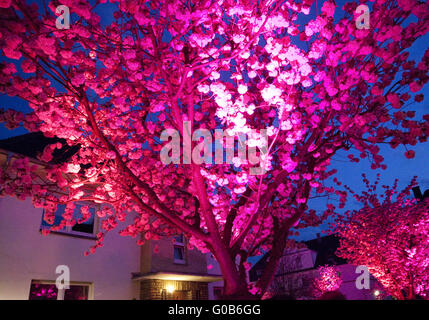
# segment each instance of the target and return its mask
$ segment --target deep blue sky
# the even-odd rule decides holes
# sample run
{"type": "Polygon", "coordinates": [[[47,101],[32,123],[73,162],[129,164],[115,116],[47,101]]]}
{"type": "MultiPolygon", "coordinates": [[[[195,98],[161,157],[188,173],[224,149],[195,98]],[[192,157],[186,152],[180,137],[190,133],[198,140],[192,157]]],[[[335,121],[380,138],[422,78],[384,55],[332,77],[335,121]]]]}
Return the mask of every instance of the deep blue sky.
{"type": "MultiPolygon", "coordinates": [[[[387,170],[371,170],[369,160],[362,160],[359,164],[349,162],[346,157],[346,153],[336,155],[332,162],[332,167],[338,170],[337,177],[344,183],[348,185],[358,192],[362,190],[364,186],[362,180],[361,174],[365,172],[372,182],[374,181],[376,174],[381,172],[381,184],[392,185],[396,177],[399,179],[399,187],[401,188],[406,186],[414,175],[419,176],[418,181],[420,186],[423,191],[429,188],[429,173],[428,169],[429,163],[429,142],[409,148],[416,151],[416,157],[410,160],[405,158],[404,154],[405,150],[403,146],[399,146],[395,151],[388,146],[382,145],[380,154],[385,158],[385,164],[387,164],[387,170]]],[[[0,108],[8,109],[10,108],[28,112],[30,111],[27,102],[15,97],[10,97],[0,94],[0,108]]],[[[429,43],[429,34],[418,40],[410,50],[410,59],[419,61],[427,48],[429,43]]],[[[11,131],[4,128],[3,124],[0,124],[0,139],[2,139],[26,133],[25,129],[21,128],[11,131]]],[[[423,103],[416,104],[408,109],[417,111],[417,118],[429,113],[429,107],[426,99],[423,103]]],[[[320,232],[321,228],[301,230],[301,235],[299,239],[304,240],[314,238],[316,232],[320,232]]],[[[310,200],[310,207],[317,210],[324,210],[325,208],[327,199],[310,200]]],[[[111,15],[113,6],[109,4],[109,7],[101,12],[102,24],[108,24],[111,20],[111,15]]],[[[349,196],[349,201],[346,207],[347,209],[358,208],[356,202],[349,196]]],[[[342,14],[340,9],[345,0],[337,1],[339,5],[335,16],[337,20],[342,14]]],[[[429,97],[429,83],[420,91],[429,97]]],[[[315,15],[315,4],[312,9],[311,17],[315,15]]],[[[9,60],[4,58],[1,53],[0,61],[9,60]]],[[[323,1],[318,1],[319,11],[323,1]]],[[[310,17],[303,17],[301,21],[306,21],[310,17]]]]}

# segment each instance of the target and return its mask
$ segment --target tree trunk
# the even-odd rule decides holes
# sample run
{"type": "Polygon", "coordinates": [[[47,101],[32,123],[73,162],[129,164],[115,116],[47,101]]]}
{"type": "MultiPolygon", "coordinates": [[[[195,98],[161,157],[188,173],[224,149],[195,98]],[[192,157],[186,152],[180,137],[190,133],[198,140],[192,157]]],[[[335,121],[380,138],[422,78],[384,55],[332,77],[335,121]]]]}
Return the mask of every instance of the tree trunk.
{"type": "Polygon", "coordinates": [[[259,279],[257,283],[257,287],[259,287],[261,291],[262,296],[266,291],[274,278],[275,274],[277,270],[280,259],[284,251],[286,244],[286,240],[279,237],[278,240],[273,243],[271,251],[269,253],[270,255],[262,275],[260,279],[259,279]]]}
{"type": "Polygon", "coordinates": [[[222,273],[224,281],[224,285],[223,298],[228,300],[243,299],[254,299],[255,297],[249,293],[246,282],[241,279],[237,266],[235,262],[231,256],[226,246],[219,245],[217,248],[213,248],[212,252],[216,259],[218,263],[222,273]]]}
{"type": "Polygon", "coordinates": [[[409,287],[407,299],[410,300],[414,300],[415,298],[413,283],[412,285],[411,283],[409,287]]]}

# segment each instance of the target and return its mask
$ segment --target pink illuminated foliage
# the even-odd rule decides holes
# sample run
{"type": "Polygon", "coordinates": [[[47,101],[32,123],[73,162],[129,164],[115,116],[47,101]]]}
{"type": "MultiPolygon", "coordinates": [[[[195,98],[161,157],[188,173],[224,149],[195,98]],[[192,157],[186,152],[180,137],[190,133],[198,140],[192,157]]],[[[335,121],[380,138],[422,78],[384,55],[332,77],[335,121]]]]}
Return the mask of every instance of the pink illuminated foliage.
{"type": "Polygon", "coordinates": [[[429,200],[427,199],[418,202],[414,199],[410,200],[410,190],[416,183],[415,178],[411,181],[410,185],[400,192],[397,190],[397,180],[393,187],[383,186],[385,190],[383,194],[378,196],[376,192],[379,179],[371,186],[369,181],[364,177],[368,190],[360,195],[354,195],[355,199],[363,205],[362,209],[348,213],[337,218],[336,230],[339,234],[341,244],[337,255],[356,265],[366,265],[369,271],[384,287],[386,292],[397,299],[414,299],[418,297],[429,299],[429,200]]]}
{"type": "Polygon", "coordinates": [[[39,299],[53,300],[57,300],[58,292],[57,288],[54,284],[50,285],[37,284],[33,284],[31,287],[30,292],[30,300],[39,299]]]}
{"type": "MultiPolygon", "coordinates": [[[[26,100],[33,111],[25,115],[12,109],[0,111],[0,120],[10,129],[22,124],[29,130],[64,139],[69,146],[79,145],[79,150],[66,164],[48,164],[44,173],[28,160],[16,159],[0,171],[1,195],[32,196],[35,207],[42,207],[52,214],[59,203],[67,204],[66,213],[73,211],[73,202],[87,200],[101,205],[97,213],[102,220],[102,230],[91,253],[101,246],[106,233],[116,227],[133,213],[138,213],[134,222],[122,228],[121,234],[135,237],[138,243],[184,232],[189,240],[189,247],[212,252],[219,264],[225,280],[225,294],[232,297],[249,295],[245,272],[250,268],[247,258],[268,251],[267,265],[252,293],[262,295],[271,282],[288,237],[302,228],[319,225],[331,215],[336,206],[330,203],[326,211],[317,213],[307,207],[309,198],[336,193],[343,208],[347,194],[323,183],[337,172],[329,168],[332,157],[341,150],[350,152],[350,161],[357,162],[355,150],[370,161],[373,169],[385,168],[378,144],[389,143],[394,149],[427,140],[429,114],[418,120],[409,108],[413,100],[422,101],[423,95],[417,93],[428,80],[429,49],[419,62],[408,57],[413,43],[429,31],[428,4],[424,1],[410,0],[404,1],[380,0],[371,2],[371,28],[356,29],[354,12],[359,3],[350,1],[341,8],[332,1],[315,4],[313,0],[261,1],[204,0],[200,1],[111,1],[116,8],[109,24],[96,12],[106,1],[98,1],[92,5],[83,1],[62,0],[72,14],[70,29],[55,29],[55,0],[44,9],[21,0],[0,1],[0,48],[7,59],[0,63],[0,92],[26,100]],[[234,164],[194,164],[164,165],[160,160],[160,133],[167,128],[175,128],[183,138],[183,123],[190,120],[192,129],[227,129],[235,135],[268,128],[268,154],[263,157],[266,174],[258,176],[249,174],[252,163],[234,157],[234,164]],[[316,14],[306,23],[300,22],[311,12],[316,14]],[[344,17],[334,23],[333,12],[344,17]]],[[[49,163],[53,152],[63,146],[55,144],[46,148],[39,160],[49,163]]],[[[246,142],[258,146],[261,138],[256,134],[246,142]]],[[[410,150],[405,154],[409,159],[415,154],[410,150]]]]}
{"type": "Polygon", "coordinates": [[[318,277],[314,280],[313,284],[314,288],[314,293],[317,298],[328,292],[332,292],[338,290],[342,283],[341,275],[337,270],[335,266],[330,266],[327,265],[319,267],[318,272],[319,273],[318,277]]]}

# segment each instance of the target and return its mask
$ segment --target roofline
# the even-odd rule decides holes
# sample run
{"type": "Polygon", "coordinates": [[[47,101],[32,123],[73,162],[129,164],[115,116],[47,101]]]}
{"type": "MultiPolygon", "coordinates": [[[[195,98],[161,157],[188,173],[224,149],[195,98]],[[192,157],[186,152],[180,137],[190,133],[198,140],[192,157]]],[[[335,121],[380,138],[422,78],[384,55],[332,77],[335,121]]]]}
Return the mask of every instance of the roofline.
{"type": "Polygon", "coordinates": [[[27,158],[32,162],[43,166],[47,166],[51,165],[51,164],[44,162],[30,156],[25,155],[17,152],[11,151],[6,149],[0,148],[0,153],[1,153],[7,156],[11,155],[11,154],[17,158],[21,157],[26,158],[27,158]]]}
{"type": "MultiPolygon", "coordinates": [[[[38,165],[42,167],[44,167],[40,169],[45,169],[50,166],[58,166],[63,164],[52,164],[45,162],[39,160],[32,157],[15,152],[0,148],[0,154],[2,154],[9,158],[10,154],[11,156],[17,159],[24,158],[28,158],[30,162],[36,165],[38,165]]],[[[70,173],[62,173],[68,177],[75,177],[70,173]]]]}
{"type": "MultiPolygon", "coordinates": [[[[318,239],[322,239],[327,237],[331,237],[331,236],[339,238],[336,232],[332,234],[329,234],[318,238],[314,238],[309,240],[304,240],[297,242],[303,244],[307,247],[303,248],[299,248],[295,251],[291,251],[290,253],[286,252],[289,250],[286,250],[283,252],[281,257],[283,257],[296,253],[302,252],[307,250],[314,253],[317,253],[317,251],[310,248],[309,248],[307,243],[312,241],[317,242],[318,239]]],[[[263,260],[268,253],[267,251],[250,269],[249,272],[253,271],[251,270],[256,270],[259,265],[263,263],[263,260]]]]}
{"type": "MultiPolygon", "coordinates": [[[[295,274],[312,270],[318,270],[321,265],[317,265],[319,266],[314,266],[310,268],[301,269],[289,272],[282,273],[280,274],[276,274],[275,277],[281,276],[285,276],[295,274]]],[[[336,267],[337,266],[346,265],[351,263],[345,262],[343,263],[333,264],[332,266],[336,267]]]]}
{"type": "Polygon", "coordinates": [[[196,273],[174,272],[150,272],[148,273],[132,273],[132,281],[151,280],[161,280],[184,281],[208,282],[214,282],[223,280],[223,277],[221,275],[202,273],[196,273]]]}

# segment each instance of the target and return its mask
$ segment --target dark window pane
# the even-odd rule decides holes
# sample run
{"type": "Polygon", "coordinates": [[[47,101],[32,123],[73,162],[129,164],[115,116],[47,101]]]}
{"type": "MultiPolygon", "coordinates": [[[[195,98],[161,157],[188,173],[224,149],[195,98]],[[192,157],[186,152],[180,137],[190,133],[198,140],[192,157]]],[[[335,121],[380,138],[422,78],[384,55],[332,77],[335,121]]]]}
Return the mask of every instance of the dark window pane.
{"type": "MultiPolygon", "coordinates": [[[[92,234],[94,230],[94,223],[95,209],[93,208],[89,208],[89,212],[91,213],[91,217],[85,221],[81,223],[76,223],[72,228],[73,231],[88,233],[92,234]]],[[[82,205],[76,205],[76,207],[73,214],[73,219],[78,220],[83,218],[83,216],[81,212],[81,209],[82,205]]]]}
{"type": "Polygon", "coordinates": [[[89,288],[88,286],[76,285],[70,285],[70,289],[65,290],[64,296],[64,300],[88,300],[88,294],[89,288]]]}
{"type": "Polygon", "coordinates": [[[29,301],[30,300],[57,300],[58,290],[55,284],[48,284],[32,283],[30,289],[29,301]]]}
{"type": "Polygon", "coordinates": [[[91,224],[87,224],[87,222],[84,223],[80,224],[75,224],[72,228],[73,231],[82,232],[92,234],[94,229],[93,221],[91,224]]]}
{"type": "MultiPolygon", "coordinates": [[[[71,229],[74,231],[92,234],[94,231],[94,224],[95,208],[88,208],[91,213],[91,217],[84,222],[80,223],[76,223],[71,229]]],[[[42,228],[47,228],[59,225],[63,219],[62,216],[65,211],[65,205],[58,205],[57,210],[55,213],[55,219],[53,225],[49,224],[42,218],[42,225],[41,223],[42,228]]],[[[80,210],[81,210],[82,205],[77,204],[74,209],[73,218],[76,222],[83,217],[80,210]]],[[[45,215],[45,210],[44,213],[45,215]]]]}
{"type": "Polygon", "coordinates": [[[222,298],[222,295],[223,287],[214,287],[214,290],[213,291],[215,299],[218,300],[222,298]]]}
{"type": "Polygon", "coordinates": [[[184,260],[184,248],[182,247],[175,246],[174,249],[174,259],[179,260],[184,260]]]}
{"type": "Polygon", "coordinates": [[[57,206],[57,210],[55,213],[55,217],[54,222],[53,224],[49,224],[49,223],[45,221],[44,216],[46,211],[44,209],[43,211],[42,222],[41,226],[45,228],[48,228],[54,226],[58,226],[61,222],[63,220],[62,215],[64,213],[65,209],[66,206],[61,204],[57,206]]]}

